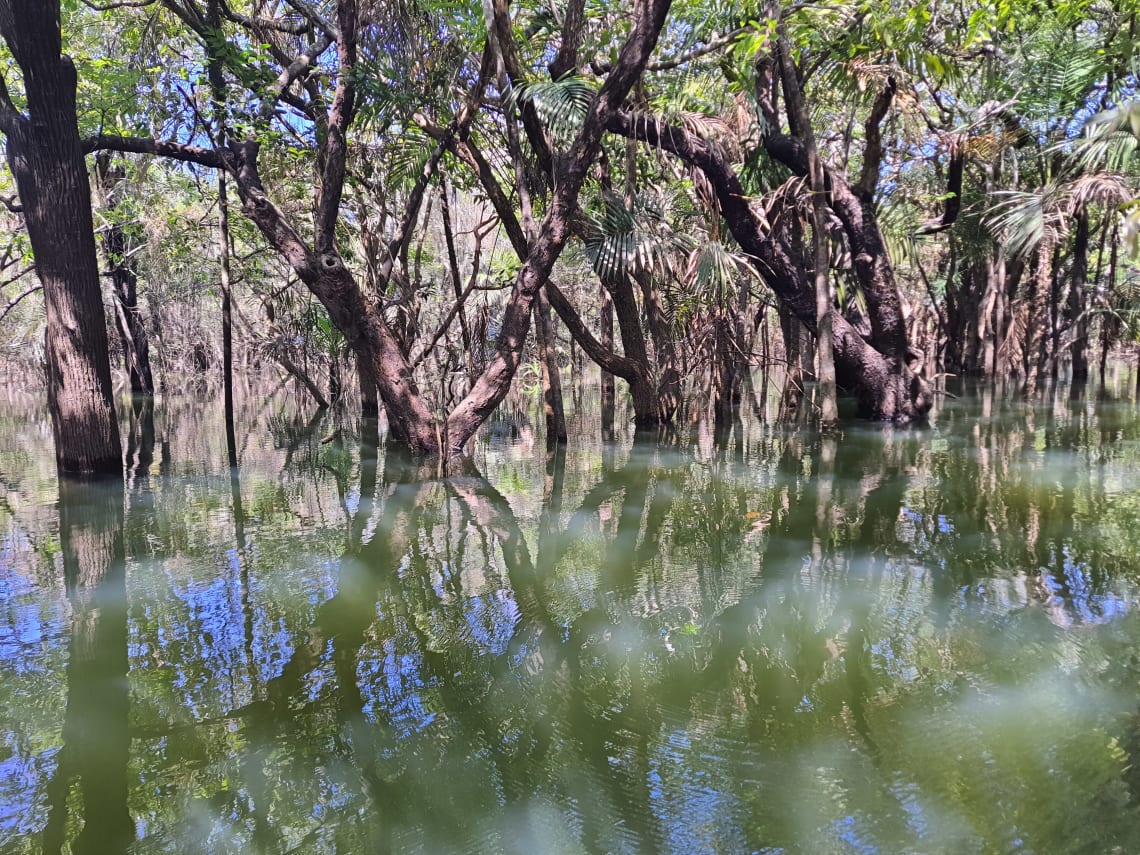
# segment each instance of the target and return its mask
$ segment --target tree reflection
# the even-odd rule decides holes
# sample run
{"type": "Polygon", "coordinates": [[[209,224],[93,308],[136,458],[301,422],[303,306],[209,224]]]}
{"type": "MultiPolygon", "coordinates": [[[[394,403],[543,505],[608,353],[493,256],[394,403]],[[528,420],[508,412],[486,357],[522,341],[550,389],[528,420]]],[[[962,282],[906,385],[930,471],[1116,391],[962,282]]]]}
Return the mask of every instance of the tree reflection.
{"type": "MultiPolygon", "coordinates": [[[[535,461],[500,450],[441,479],[366,435],[357,443],[282,442],[290,471],[268,476],[275,489],[296,470],[319,482],[344,515],[280,585],[312,582],[286,617],[270,621],[275,564],[257,476],[217,488],[233,519],[218,610],[240,638],[234,649],[187,643],[179,649],[200,673],[197,710],[174,687],[152,677],[148,714],[170,720],[135,736],[139,775],[173,777],[200,798],[177,800],[162,814],[141,791],[134,795],[171,839],[202,839],[201,851],[521,851],[664,852],[765,850],[991,851],[1007,847],[1014,829],[1025,847],[1040,851],[1099,813],[1091,801],[1120,808],[1082,838],[1087,852],[1106,840],[1127,841],[1136,806],[1128,801],[1125,713],[1131,684],[1134,623],[1109,622],[1128,580],[1129,530],[1140,517],[1118,486],[1132,457],[1101,440],[1102,431],[1140,445],[1140,428],[1110,407],[1062,396],[1031,415],[993,399],[948,409],[942,434],[861,427],[836,438],[736,420],[722,433],[687,430],[663,443],[653,438],[535,461]],[[1078,706],[1090,686],[1103,710],[1078,706]],[[1050,817],[1027,822],[1034,805],[1048,806],[1050,817]]],[[[115,709],[108,686],[126,674],[125,658],[96,667],[77,650],[69,666],[68,747],[60,754],[49,833],[62,842],[79,838],[66,816],[68,781],[80,780],[74,712],[103,685],[102,710],[115,709]]],[[[170,606],[158,628],[137,619],[140,650],[159,632],[192,635],[218,631],[199,616],[206,606],[170,606]]],[[[73,646],[96,630],[111,638],[110,612],[77,607],[73,646]]],[[[102,767],[126,770],[125,750],[104,739],[102,767]]],[[[120,719],[100,732],[126,734],[125,689],[120,719]]],[[[143,683],[152,664],[142,653],[131,661],[143,683]]],[[[126,650],[124,611],[115,644],[126,650]]]]}
{"type": "Polygon", "coordinates": [[[66,845],[75,853],[124,853],[135,836],[128,805],[130,739],[128,729],[129,710],[126,585],[125,580],[122,483],[92,484],[61,479],[59,496],[60,540],[66,588],[72,609],[71,634],[66,675],[68,690],[61,751],[49,786],[50,816],[44,835],[44,852],[61,852],[66,845]],[[77,781],[82,814],[70,817],[70,790],[77,781]]]}

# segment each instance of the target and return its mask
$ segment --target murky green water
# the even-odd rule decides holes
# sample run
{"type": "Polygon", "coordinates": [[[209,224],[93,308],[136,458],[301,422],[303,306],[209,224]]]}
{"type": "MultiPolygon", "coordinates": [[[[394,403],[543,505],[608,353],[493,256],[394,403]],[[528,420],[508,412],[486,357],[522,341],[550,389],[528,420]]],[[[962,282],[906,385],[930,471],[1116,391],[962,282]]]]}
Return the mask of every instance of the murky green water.
{"type": "Polygon", "coordinates": [[[274,398],[243,410],[239,475],[230,479],[216,405],[175,399],[132,428],[127,492],[57,488],[45,417],[19,397],[0,404],[0,842],[3,852],[244,852],[1137,853],[1140,849],[1140,590],[1140,416],[1133,402],[1070,401],[1064,394],[1036,409],[977,394],[946,402],[927,431],[852,427],[836,440],[793,433],[747,415],[725,447],[695,428],[665,444],[621,442],[604,448],[583,405],[566,458],[547,463],[527,426],[500,424],[479,442],[473,470],[448,480],[430,479],[346,429],[326,444],[332,423],[308,426],[274,398]]]}

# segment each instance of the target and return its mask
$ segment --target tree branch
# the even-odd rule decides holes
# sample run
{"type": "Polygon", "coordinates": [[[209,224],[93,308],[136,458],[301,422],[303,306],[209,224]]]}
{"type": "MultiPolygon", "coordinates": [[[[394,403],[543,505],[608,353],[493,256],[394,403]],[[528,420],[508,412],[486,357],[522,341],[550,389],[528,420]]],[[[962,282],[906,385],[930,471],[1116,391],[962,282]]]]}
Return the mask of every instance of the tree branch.
{"type": "Polygon", "coordinates": [[[265,92],[259,111],[259,115],[262,120],[268,120],[272,115],[278,101],[280,101],[284,92],[300,77],[313,67],[316,61],[332,43],[332,38],[326,34],[322,34],[306,49],[285,68],[274,82],[265,92]]]}
{"type": "Polygon", "coordinates": [[[216,169],[230,169],[231,165],[227,156],[217,149],[207,148],[151,138],[97,134],[81,141],[82,151],[87,154],[103,150],[159,156],[216,169]]]}
{"type": "Polygon", "coordinates": [[[10,301],[0,313],[0,322],[24,299],[32,294],[42,290],[42,285],[38,284],[29,288],[10,301]]]}
{"type": "Polygon", "coordinates": [[[608,120],[614,116],[636,82],[641,76],[665,23],[671,0],[645,0],[637,5],[631,33],[621,50],[617,64],[590,105],[582,125],[568,153],[558,164],[555,187],[546,215],[526,261],[519,273],[504,312],[502,327],[494,357],[467,395],[449,415],[447,421],[447,452],[457,456],[478,427],[505,398],[519,363],[530,325],[532,303],[538,291],[545,283],[569,236],[579,193],[588,171],[599,151],[608,120]]]}
{"type": "Polygon", "coordinates": [[[92,0],[81,0],[85,6],[95,11],[109,11],[124,8],[141,8],[154,5],[158,0],[118,0],[103,4],[92,2],[92,0]]]}
{"type": "Polygon", "coordinates": [[[576,69],[578,65],[578,55],[585,28],[584,0],[569,0],[563,20],[560,46],[554,59],[548,67],[551,78],[557,80],[576,69]]]}
{"type": "MultiPolygon", "coordinates": [[[[572,303],[553,281],[548,279],[545,284],[547,296],[551,304],[576,341],[593,361],[607,371],[628,381],[636,377],[637,367],[634,361],[619,356],[596,339],[584,322],[572,303]]],[[[505,192],[495,176],[491,166],[472,142],[457,145],[457,153],[476,173],[520,261],[525,263],[530,253],[529,243],[523,229],[505,192]]]]}
{"type": "MultiPolygon", "coordinates": [[[[652,72],[671,70],[694,60],[723,49],[731,44],[742,35],[752,30],[751,25],[736,28],[729,32],[711,39],[703,44],[675,56],[647,64],[646,70],[652,72]]],[[[607,73],[613,65],[608,62],[590,62],[590,68],[597,73],[607,73]]]]}
{"type": "Polygon", "coordinates": [[[879,93],[865,122],[865,140],[863,161],[861,174],[855,188],[868,197],[873,196],[878,183],[883,152],[880,126],[890,107],[898,85],[893,76],[889,76],[885,88],[879,93]]]}
{"type": "Polygon", "coordinates": [[[427,187],[444,153],[452,147],[453,142],[466,140],[469,128],[477,113],[478,106],[493,69],[493,54],[489,40],[485,45],[478,79],[476,84],[463,106],[439,137],[439,141],[417,179],[409,196],[402,219],[386,249],[387,255],[382,262],[379,279],[382,288],[390,280],[396,259],[402,256],[408,243],[411,239],[427,187]]]}
{"type": "Polygon", "coordinates": [[[24,118],[22,114],[15,106],[11,99],[4,76],[0,73],[0,132],[7,134],[15,133],[20,123],[24,118]]]}
{"type": "Polygon", "coordinates": [[[336,9],[338,32],[336,38],[338,61],[337,81],[331,105],[323,154],[324,161],[314,221],[315,248],[319,254],[336,253],[335,227],[343,193],[348,148],[347,134],[356,112],[356,89],[354,80],[357,57],[357,34],[358,12],[356,0],[337,0],[336,9]]]}

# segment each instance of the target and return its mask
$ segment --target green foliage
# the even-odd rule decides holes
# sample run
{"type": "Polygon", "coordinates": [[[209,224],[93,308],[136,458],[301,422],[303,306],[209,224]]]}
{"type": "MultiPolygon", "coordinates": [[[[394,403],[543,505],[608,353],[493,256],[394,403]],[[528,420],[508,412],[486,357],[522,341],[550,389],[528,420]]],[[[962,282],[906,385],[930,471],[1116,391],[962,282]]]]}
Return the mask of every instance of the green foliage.
{"type": "Polygon", "coordinates": [[[572,140],[576,134],[596,93],[596,89],[592,82],[570,75],[556,81],[531,80],[510,91],[506,100],[506,104],[519,108],[526,102],[532,103],[540,119],[556,141],[572,140]]]}

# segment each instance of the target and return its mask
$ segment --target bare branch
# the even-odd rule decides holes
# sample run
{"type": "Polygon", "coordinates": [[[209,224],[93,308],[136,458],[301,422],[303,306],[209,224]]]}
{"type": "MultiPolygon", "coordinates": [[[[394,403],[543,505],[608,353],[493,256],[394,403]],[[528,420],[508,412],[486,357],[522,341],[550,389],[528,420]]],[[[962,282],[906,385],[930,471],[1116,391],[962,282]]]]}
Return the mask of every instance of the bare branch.
{"type": "Polygon", "coordinates": [[[24,299],[32,294],[42,290],[42,285],[37,284],[21,293],[11,301],[7,305],[0,313],[0,322],[24,299]]]}
{"type": "Polygon", "coordinates": [[[294,35],[302,35],[312,32],[313,26],[311,22],[297,23],[256,16],[251,16],[236,12],[223,0],[221,7],[223,16],[233,22],[253,30],[269,30],[294,35]]]}
{"type": "Polygon", "coordinates": [[[114,2],[104,3],[96,3],[91,0],[81,0],[85,6],[95,11],[109,11],[124,8],[141,8],[154,5],[158,0],[114,0],[114,2]]]}
{"type": "Polygon", "coordinates": [[[230,169],[229,159],[218,150],[174,142],[141,137],[128,137],[100,134],[81,140],[81,146],[84,154],[104,150],[140,154],[149,154],[218,169],[230,169]]]}

